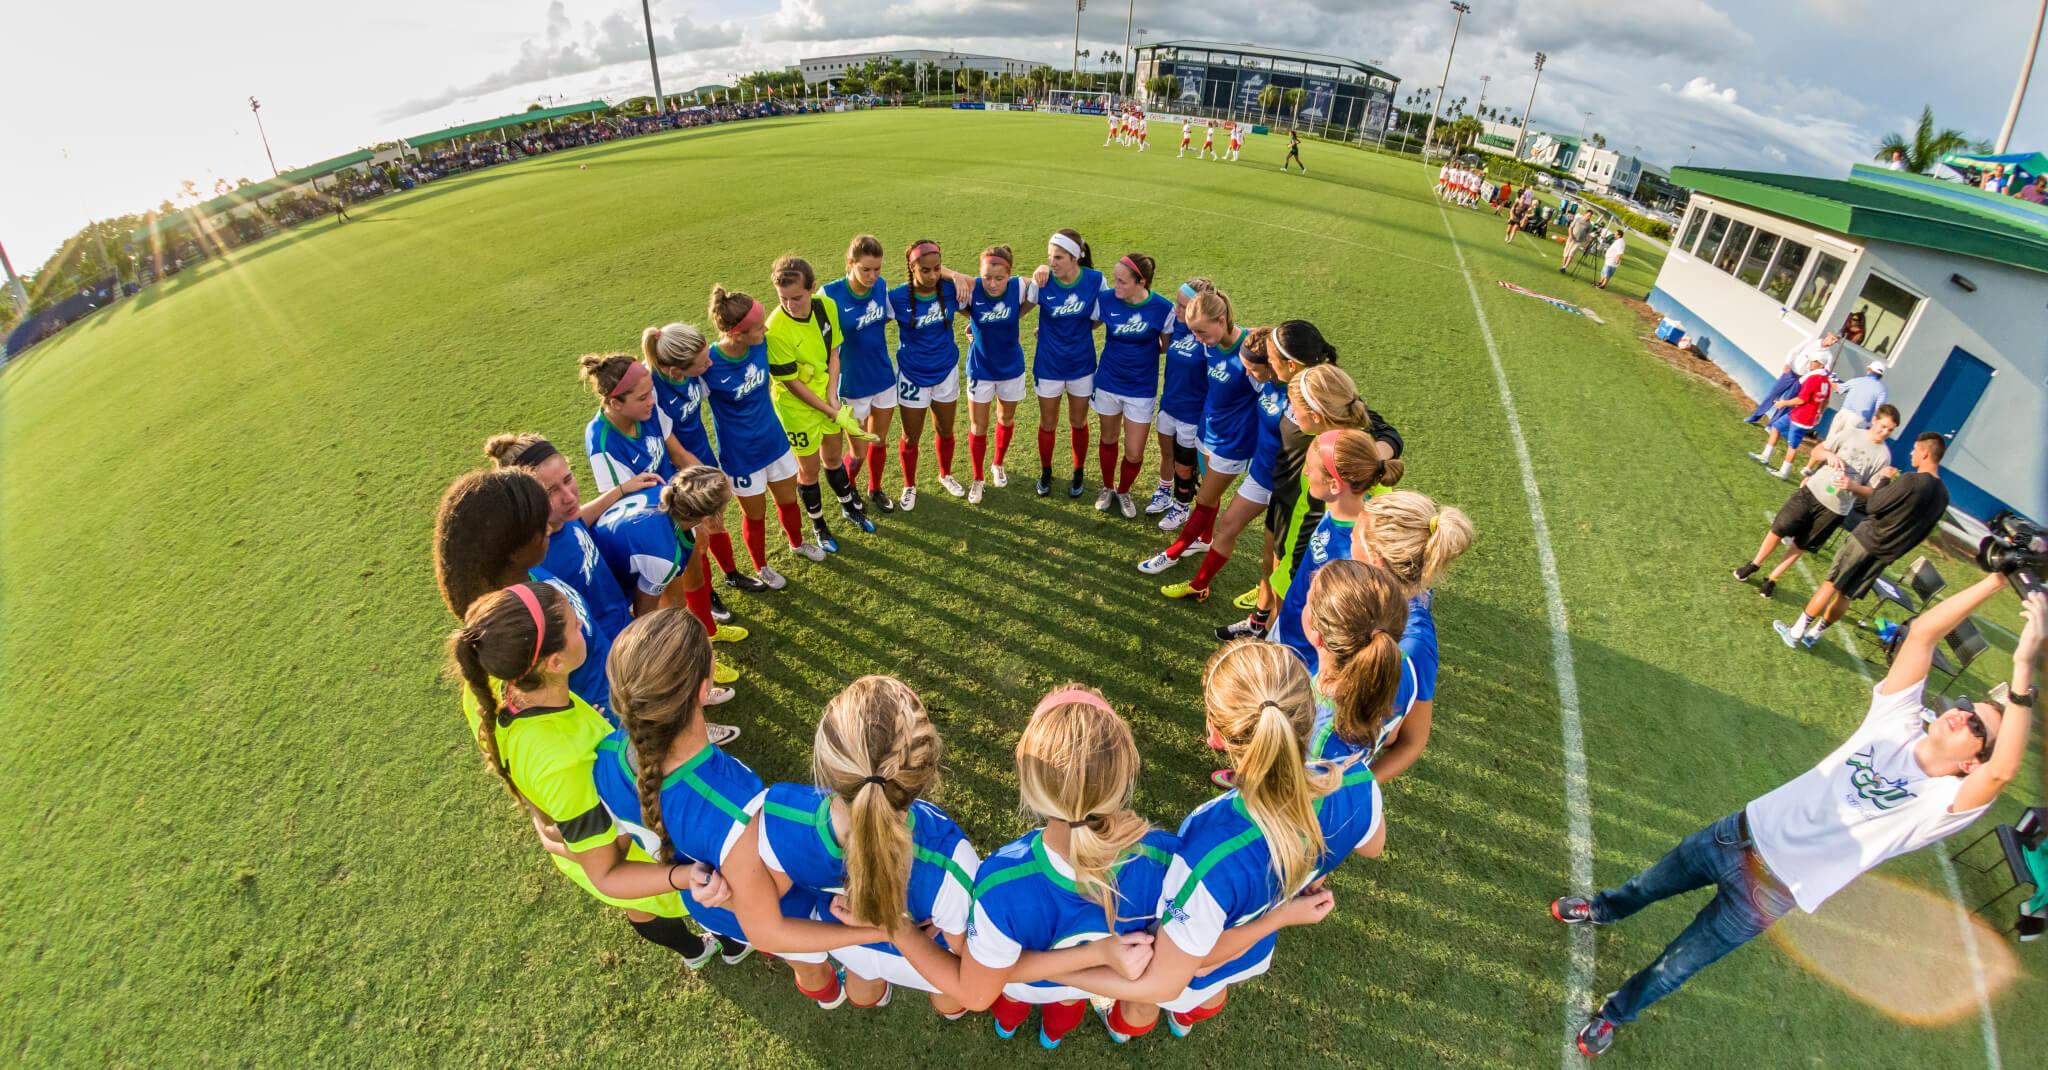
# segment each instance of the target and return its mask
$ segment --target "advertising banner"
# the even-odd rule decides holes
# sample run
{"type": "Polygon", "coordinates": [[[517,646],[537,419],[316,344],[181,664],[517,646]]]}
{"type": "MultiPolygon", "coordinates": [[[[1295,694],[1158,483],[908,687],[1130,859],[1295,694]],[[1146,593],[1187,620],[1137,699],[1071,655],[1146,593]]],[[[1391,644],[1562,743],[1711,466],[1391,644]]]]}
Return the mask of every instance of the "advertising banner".
{"type": "Polygon", "coordinates": [[[1207,66],[1200,64],[1175,63],[1173,74],[1180,81],[1180,92],[1174,100],[1163,102],[1170,105],[1190,104],[1199,107],[1203,97],[1204,84],[1207,78],[1207,66]]]}
{"type": "Polygon", "coordinates": [[[1257,113],[1259,109],[1259,94],[1269,84],[1270,76],[1267,72],[1249,69],[1241,72],[1238,84],[1236,106],[1240,111],[1257,113]]]}
{"type": "Polygon", "coordinates": [[[1326,79],[1309,79],[1305,86],[1305,96],[1300,109],[1299,119],[1306,122],[1318,124],[1329,120],[1335,99],[1335,86],[1333,81],[1326,79]]]}

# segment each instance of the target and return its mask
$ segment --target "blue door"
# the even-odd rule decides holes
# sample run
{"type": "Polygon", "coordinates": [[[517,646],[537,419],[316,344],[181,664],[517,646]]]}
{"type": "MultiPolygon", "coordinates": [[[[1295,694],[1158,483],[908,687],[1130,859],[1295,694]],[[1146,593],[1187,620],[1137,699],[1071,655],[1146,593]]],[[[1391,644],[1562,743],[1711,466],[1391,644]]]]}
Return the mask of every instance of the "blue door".
{"type": "Polygon", "coordinates": [[[1894,461],[1903,469],[1910,463],[1907,457],[1914,441],[1922,433],[1935,432],[1952,441],[1965,424],[1990,383],[1993,373],[1990,366],[1959,348],[1953,349],[1906,424],[1903,432],[1893,440],[1894,461]]]}

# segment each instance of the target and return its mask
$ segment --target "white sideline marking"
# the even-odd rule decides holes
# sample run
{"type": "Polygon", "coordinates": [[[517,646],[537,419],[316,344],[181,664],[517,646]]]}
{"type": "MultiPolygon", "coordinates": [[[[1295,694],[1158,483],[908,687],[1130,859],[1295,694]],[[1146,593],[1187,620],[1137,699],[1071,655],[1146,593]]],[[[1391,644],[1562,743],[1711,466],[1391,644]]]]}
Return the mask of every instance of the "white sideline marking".
{"type": "MultiPolygon", "coordinates": [[[[1514,448],[1530,513],[1544,589],[1553,650],[1553,669],[1558,688],[1561,733],[1564,756],[1571,886],[1574,894],[1593,895],[1593,840],[1588,780],[1575,669],[1559,575],[1540,490],[1503,364],[1475,285],[1442,202],[1436,202],[1470,298],[1490,361],[1514,448]]],[[[1570,956],[1567,979],[1566,1028],[1563,1051],[1565,1067],[1582,1067],[1584,1062],[1575,1045],[1575,1031],[1587,1007],[1595,966],[1595,941],[1591,926],[1568,926],[1570,956]]]]}
{"type": "MultiPolygon", "coordinates": [[[[1991,1070],[2002,1070],[1996,1028],[1975,931],[1963,906],[1963,898],[1958,879],[1944,844],[1937,842],[1934,847],[1948,891],[1953,900],[1979,1005],[1981,1029],[1984,1040],[1987,1063],[1991,1070]]],[[[1849,635],[1837,625],[1831,627],[1851,657],[1851,662],[1867,686],[1875,686],[1875,681],[1849,635]]],[[[1808,585],[1817,588],[1817,583],[1804,555],[1796,563],[1808,585]]],[[[1766,512],[1767,523],[1774,517],[1766,512]]]]}

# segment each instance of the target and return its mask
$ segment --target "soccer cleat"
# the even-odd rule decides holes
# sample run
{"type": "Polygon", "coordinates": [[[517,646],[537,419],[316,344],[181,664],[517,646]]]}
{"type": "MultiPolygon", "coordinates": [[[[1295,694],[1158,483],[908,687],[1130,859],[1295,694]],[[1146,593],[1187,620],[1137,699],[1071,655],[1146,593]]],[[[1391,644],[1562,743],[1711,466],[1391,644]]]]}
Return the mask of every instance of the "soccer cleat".
{"type": "Polygon", "coordinates": [[[1612,1046],[1619,1027],[1601,1016],[1596,1015],[1579,1030],[1576,1037],[1576,1047],[1582,1055],[1591,1058],[1605,1054],[1612,1046]]]}
{"type": "Polygon", "coordinates": [[[715,590],[710,594],[711,608],[711,613],[714,623],[724,624],[734,620],[734,614],[727,608],[715,590]]]}
{"type": "Polygon", "coordinates": [[[1008,476],[1005,466],[998,464],[990,467],[990,482],[998,489],[1008,486],[1008,476]]]}
{"type": "Polygon", "coordinates": [[[712,642],[721,642],[736,643],[744,640],[750,635],[749,630],[742,626],[734,624],[720,624],[711,637],[712,642]]]}
{"type": "Polygon", "coordinates": [[[815,545],[827,554],[837,554],[840,549],[836,539],[828,531],[822,530],[816,531],[815,545]]]}
{"type": "Polygon", "coordinates": [[[940,486],[951,496],[956,498],[965,497],[966,490],[958,480],[950,474],[941,474],[938,479],[940,486]]]}
{"type": "Polygon", "coordinates": [[[1594,922],[1591,902],[1588,898],[1577,896],[1569,896],[1556,899],[1550,906],[1550,910],[1555,920],[1568,925],[1589,924],[1594,922]]]}
{"type": "Polygon", "coordinates": [[[1187,599],[1191,598],[1198,603],[1205,603],[1209,596],[1209,591],[1204,588],[1194,588],[1190,582],[1183,581],[1165,585],[1160,588],[1160,593],[1170,599],[1187,599]]]}
{"type": "Polygon", "coordinates": [[[1171,556],[1163,551],[1139,563],[1137,567],[1140,572],[1149,575],[1156,575],[1178,563],[1179,559],[1171,556]]]}
{"type": "Polygon", "coordinates": [[[1108,512],[1115,500],[1115,490],[1106,486],[1099,491],[1094,507],[1097,512],[1108,512]]]}
{"type": "Polygon", "coordinates": [[[1213,633],[1217,641],[1226,643],[1239,639],[1261,637],[1267,629],[1268,624],[1259,620],[1254,616],[1216,628],[1213,633]]]}
{"type": "Polygon", "coordinates": [[[1775,581],[1767,578],[1759,585],[1758,592],[1761,598],[1769,599],[1773,596],[1775,589],[1775,581]]]}
{"type": "Polygon", "coordinates": [[[1801,637],[1789,626],[1780,621],[1773,620],[1773,629],[1779,637],[1790,649],[1802,649],[1801,637]]]}
{"type": "Polygon", "coordinates": [[[876,508],[883,514],[894,513],[896,506],[891,497],[878,491],[871,496],[876,508]]]}
{"type": "Polygon", "coordinates": [[[753,951],[753,946],[726,936],[720,935],[717,939],[721,949],[720,960],[727,966],[737,965],[751,955],[753,951]]]}
{"type": "Polygon", "coordinates": [[[707,740],[714,745],[724,747],[734,742],[740,737],[741,731],[737,726],[715,723],[706,721],[707,740]]]}
{"type": "Polygon", "coordinates": [[[1816,629],[1810,629],[1800,641],[1801,649],[1810,649],[1816,645],[1820,638],[1821,632],[1816,629]]]}
{"type": "Polygon", "coordinates": [[[706,706],[719,705],[730,701],[736,696],[736,692],[731,688],[714,686],[709,689],[704,704],[706,706]]]}
{"type": "Polygon", "coordinates": [[[1746,454],[1752,459],[1763,465],[1769,465],[1769,453],[1765,452],[1759,452],[1746,454]]]}
{"type": "Polygon", "coordinates": [[[1068,492],[1070,498],[1080,498],[1085,491],[1084,469],[1077,467],[1073,470],[1068,492]]]}
{"type": "Polygon", "coordinates": [[[1234,770],[1225,768],[1213,771],[1209,778],[1211,783],[1219,789],[1227,791],[1235,789],[1236,785],[1234,770]]]}
{"type": "Polygon", "coordinates": [[[1166,1012],[1165,1017],[1167,1026],[1172,1035],[1177,1038],[1183,1038],[1187,1037],[1196,1023],[1175,1012],[1166,1012]]]}
{"type": "Polygon", "coordinates": [[[916,488],[912,486],[905,486],[902,491],[899,503],[899,507],[906,512],[914,510],[917,498],[916,488]]]}
{"type": "Polygon", "coordinates": [[[808,541],[794,547],[790,547],[791,551],[813,562],[820,562],[825,559],[827,551],[817,543],[808,541]]]}
{"type": "Polygon", "coordinates": [[[1191,513],[1191,508],[1186,504],[1176,500],[1171,505],[1158,525],[1159,529],[1165,532],[1175,532],[1185,525],[1191,513]]]}
{"type": "Polygon", "coordinates": [[[1779,468],[1775,470],[1774,474],[1781,480],[1790,480],[1791,465],[1790,461],[1785,461],[1779,468]]]}
{"type": "Polygon", "coordinates": [[[994,1019],[992,1015],[992,1023],[998,1038],[1007,1039],[1013,1038],[1016,1032],[1016,1027],[1006,1030],[999,1020],[994,1019]]]}
{"type": "Polygon", "coordinates": [[[771,566],[763,566],[757,573],[757,578],[771,590],[780,590],[786,587],[789,581],[771,566]]]}
{"type": "Polygon", "coordinates": [[[1118,492],[1115,497],[1119,511],[1125,519],[1134,519],[1137,515],[1137,508],[1130,494],[1122,492],[1118,492]]]}
{"type": "Polygon", "coordinates": [[[1235,608],[1247,612],[1256,610],[1258,603],[1258,588],[1254,587],[1234,598],[1232,603],[1235,608]]]}
{"type": "Polygon", "coordinates": [[[1064,1038],[1055,1039],[1048,1036],[1044,1029],[1042,1021],[1039,1038],[1039,1042],[1044,1050],[1054,1050],[1058,1048],[1064,1038]]]}
{"type": "Polygon", "coordinates": [[[1753,563],[1745,563],[1732,571],[1733,578],[1739,581],[1746,581],[1758,570],[1759,566],[1753,563]]]}
{"type": "Polygon", "coordinates": [[[864,533],[872,533],[876,530],[876,526],[863,510],[856,510],[842,505],[842,516],[864,533]]]}
{"type": "Polygon", "coordinates": [[[829,1000],[821,999],[814,1000],[822,1010],[829,1011],[837,1009],[847,1001],[848,995],[844,980],[843,972],[835,973],[835,981],[836,995],[829,1000]]]}
{"type": "Polygon", "coordinates": [[[1115,1000],[1102,997],[1097,997],[1090,1000],[1091,1005],[1097,1016],[1101,1020],[1113,1043],[1118,1044],[1125,1044],[1131,1039],[1130,1035],[1119,1032],[1110,1022],[1110,1016],[1116,1004],[1115,1000]]]}
{"type": "Polygon", "coordinates": [[[970,485],[967,494],[967,502],[971,505],[978,505],[982,503],[985,493],[985,480],[973,480],[970,485]]]}
{"type": "Polygon", "coordinates": [[[738,670],[714,658],[712,677],[714,684],[723,685],[734,683],[740,678],[741,674],[738,670]]]}
{"type": "Polygon", "coordinates": [[[1161,483],[1155,490],[1144,511],[1147,515],[1157,515],[1169,511],[1174,502],[1170,485],[1161,483]]]}
{"type": "Polygon", "coordinates": [[[709,963],[711,959],[717,955],[721,946],[714,940],[706,938],[701,940],[701,949],[698,954],[693,957],[684,957],[683,961],[687,968],[693,971],[699,970],[709,963]]]}
{"type": "Polygon", "coordinates": [[[1036,484],[1036,496],[1045,497],[1049,496],[1052,490],[1052,478],[1050,468],[1043,468],[1036,484]]]}
{"type": "Polygon", "coordinates": [[[760,593],[770,589],[769,585],[759,578],[745,575],[736,571],[724,573],[724,580],[728,586],[746,593],[760,593]]]}

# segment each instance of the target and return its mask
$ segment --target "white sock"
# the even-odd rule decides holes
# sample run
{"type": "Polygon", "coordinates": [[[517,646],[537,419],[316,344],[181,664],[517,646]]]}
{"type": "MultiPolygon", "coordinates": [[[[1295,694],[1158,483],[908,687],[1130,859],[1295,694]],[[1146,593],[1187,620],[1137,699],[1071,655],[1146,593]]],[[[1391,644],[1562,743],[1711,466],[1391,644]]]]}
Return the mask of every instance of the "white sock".
{"type": "Polygon", "coordinates": [[[1811,621],[1811,617],[1807,614],[1802,612],[1793,626],[1791,630],[1792,637],[1798,638],[1803,636],[1811,621]]]}
{"type": "Polygon", "coordinates": [[[1824,617],[1814,621],[1809,630],[1807,635],[1814,636],[1819,636],[1831,623],[1824,617]]]}

